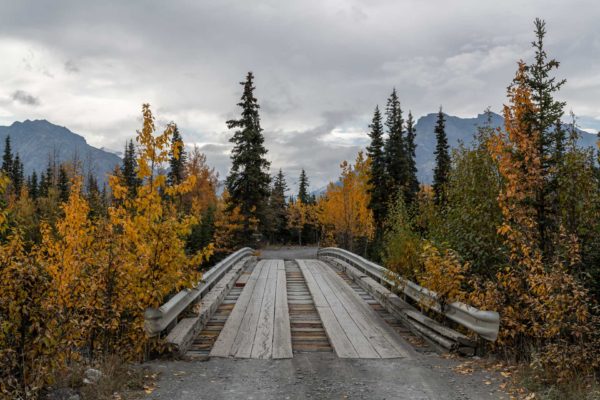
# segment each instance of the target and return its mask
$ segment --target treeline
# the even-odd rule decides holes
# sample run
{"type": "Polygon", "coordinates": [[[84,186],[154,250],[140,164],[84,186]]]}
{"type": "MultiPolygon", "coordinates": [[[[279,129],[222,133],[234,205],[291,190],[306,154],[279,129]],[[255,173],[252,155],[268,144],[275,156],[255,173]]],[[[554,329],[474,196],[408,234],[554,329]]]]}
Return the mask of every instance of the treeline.
{"type": "MultiPolygon", "coordinates": [[[[507,103],[503,110],[505,125],[503,129],[492,129],[491,122],[479,128],[472,145],[461,144],[450,151],[445,133],[444,116],[440,110],[435,130],[437,144],[433,185],[422,185],[418,190],[407,180],[389,196],[389,182],[399,171],[386,164],[380,115],[377,109],[371,125],[369,206],[375,225],[374,244],[382,250],[375,254],[390,269],[439,293],[444,301],[461,300],[483,309],[499,311],[501,318],[500,338],[490,347],[500,354],[529,363],[537,379],[550,384],[568,384],[577,379],[593,378],[600,365],[600,205],[600,149],[577,147],[578,133],[575,116],[567,125],[562,122],[565,104],[555,97],[565,82],[553,76],[560,63],[549,58],[544,47],[545,22],[535,20],[534,58],[531,63],[519,62],[516,75],[507,92],[507,103]]],[[[412,176],[411,167],[405,165],[403,175],[412,176]]],[[[387,142],[393,137],[390,130],[387,142]]]]}
{"type": "Polygon", "coordinates": [[[93,175],[82,177],[81,166],[76,163],[50,164],[38,182],[35,173],[23,182],[20,159],[12,155],[8,138],[0,181],[1,198],[0,219],[0,398],[36,398],[55,376],[79,363],[94,363],[110,356],[117,356],[124,360],[141,360],[151,353],[161,351],[161,341],[148,339],[143,327],[145,308],[161,306],[172,293],[199,282],[201,269],[213,252],[214,228],[219,206],[216,194],[217,181],[215,172],[207,166],[205,157],[197,148],[186,154],[177,126],[172,123],[158,133],[149,105],[143,105],[143,127],[138,132],[136,140],[128,142],[122,167],[117,166],[108,183],[109,187],[101,189],[93,175]]]}

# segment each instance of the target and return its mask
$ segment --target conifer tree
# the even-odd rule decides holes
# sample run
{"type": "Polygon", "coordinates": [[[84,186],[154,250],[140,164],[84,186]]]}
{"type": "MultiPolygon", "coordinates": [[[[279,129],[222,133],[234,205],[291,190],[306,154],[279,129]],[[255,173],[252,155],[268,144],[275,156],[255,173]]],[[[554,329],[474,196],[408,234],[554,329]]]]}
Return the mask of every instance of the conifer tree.
{"type": "Polygon", "coordinates": [[[414,204],[419,189],[419,184],[417,176],[416,155],[416,130],[414,120],[411,112],[409,110],[408,118],[406,122],[406,138],[407,172],[407,178],[405,202],[408,205],[414,204]]]}
{"type": "Polygon", "coordinates": [[[9,175],[12,173],[13,157],[11,146],[10,136],[7,135],[6,139],[5,140],[5,147],[3,157],[2,166],[2,170],[5,174],[9,175]]]}
{"type": "Polygon", "coordinates": [[[388,137],[385,146],[385,153],[387,165],[386,169],[389,180],[388,192],[390,193],[392,199],[398,195],[406,184],[406,180],[407,167],[404,125],[400,103],[395,88],[389,98],[386,107],[386,120],[385,124],[388,132],[388,137]]]}
{"type": "Polygon", "coordinates": [[[139,179],[137,173],[137,164],[136,151],[135,146],[133,140],[131,140],[126,144],[125,149],[124,156],[121,168],[121,176],[125,185],[128,189],[129,196],[132,198],[136,196],[137,190],[141,183],[139,179]]]}
{"type": "Polygon", "coordinates": [[[18,152],[12,162],[11,178],[13,185],[13,189],[15,194],[19,195],[22,186],[24,182],[24,168],[19,155],[18,152]]]}
{"type": "Polygon", "coordinates": [[[280,169],[273,182],[273,186],[270,199],[270,208],[272,212],[273,222],[273,232],[280,241],[284,240],[286,236],[287,218],[287,207],[285,194],[288,188],[285,179],[285,177],[281,169],[280,169]]]}
{"type": "Polygon", "coordinates": [[[538,188],[535,198],[536,219],[539,231],[540,246],[544,260],[553,253],[552,236],[558,234],[558,221],[553,205],[556,200],[556,185],[551,183],[555,178],[552,173],[558,168],[557,161],[552,155],[552,150],[558,148],[564,148],[564,144],[557,141],[564,141],[564,135],[558,135],[553,132],[556,124],[563,117],[565,103],[555,99],[554,94],[558,92],[566,81],[562,80],[557,81],[551,72],[559,67],[559,62],[554,59],[549,59],[544,47],[544,39],[546,32],[544,20],[537,18],[534,22],[536,40],[531,43],[535,51],[534,63],[525,66],[525,82],[531,93],[531,99],[534,106],[528,112],[525,119],[529,122],[532,134],[536,134],[538,151],[541,158],[541,177],[545,184],[538,188]]]}
{"type": "Polygon", "coordinates": [[[171,149],[169,153],[169,170],[167,178],[168,184],[172,186],[181,183],[185,178],[187,156],[184,147],[184,143],[176,125],[174,125],[173,135],[171,139],[171,149]]]}
{"type": "Polygon", "coordinates": [[[69,179],[66,170],[62,164],[59,168],[59,173],[58,180],[57,184],[60,196],[60,201],[65,202],[69,199],[70,189],[69,179]]]}
{"type": "Polygon", "coordinates": [[[371,161],[370,165],[369,188],[368,190],[370,195],[369,206],[373,213],[376,240],[380,238],[383,232],[383,227],[387,212],[388,190],[386,186],[387,177],[386,176],[386,164],[384,148],[382,117],[378,106],[376,106],[371,124],[369,126],[370,130],[369,135],[371,142],[367,149],[367,153],[371,161]]]}
{"type": "Polygon", "coordinates": [[[29,178],[28,187],[30,199],[36,200],[37,199],[39,194],[38,189],[38,181],[37,174],[34,170],[29,178]]]}
{"type": "Polygon", "coordinates": [[[268,171],[270,164],[265,157],[267,153],[264,143],[263,130],[260,125],[259,108],[257,100],[254,96],[253,74],[249,71],[245,82],[240,83],[244,88],[241,100],[238,105],[242,110],[240,119],[227,121],[228,129],[237,129],[230,140],[234,145],[231,154],[232,165],[229,175],[226,180],[226,186],[230,195],[228,207],[230,211],[238,207],[244,219],[243,240],[249,242],[253,234],[254,226],[258,223],[257,229],[263,231],[266,223],[265,208],[270,192],[270,178],[268,171]]]}
{"type": "Polygon", "coordinates": [[[435,203],[441,205],[445,202],[444,195],[444,188],[448,180],[451,162],[449,152],[449,147],[445,130],[445,118],[441,107],[440,107],[434,132],[436,135],[436,149],[434,153],[436,157],[436,163],[434,173],[433,187],[435,198],[435,203]]]}
{"type": "Polygon", "coordinates": [[[311,202],[311,198],[308,191],[309,187],[309,183],[308,178],[304,169],[302,169],[301,172],[299,179],[299,184],[298,199],[304,204],[308,204],[311,202]]]}

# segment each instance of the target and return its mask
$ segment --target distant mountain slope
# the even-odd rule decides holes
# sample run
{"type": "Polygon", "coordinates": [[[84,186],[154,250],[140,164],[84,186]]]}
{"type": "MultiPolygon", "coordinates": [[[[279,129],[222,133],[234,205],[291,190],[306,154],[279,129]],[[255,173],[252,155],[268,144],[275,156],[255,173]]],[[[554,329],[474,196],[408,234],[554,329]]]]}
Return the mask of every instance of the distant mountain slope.
{"type": "Polygon", "coordinates": [[[46,169],[50,156],[55,155],[58,162],[69,161],[76,159],[80,160],[85,171],[92,171],[100,181],[107,181],[107,174],[111,173],[116,165],[120,164],[121,160],[117,155],[94,147],[88,144],[84,138],[64,127],[55,125],[45,120],[27,120],[23,122],[15,122],[9,126],[0,126],[0,152],[4,151],[6,135],[10,135],[12,150],[14,154],[18,153],[24,165],[25,174],[29,175],[35,170],[38,174],[46,169]]]}
{"type": "MultiPolygon", "coordinates": [[[[418,119],[416,126],[416,158],[418,170],[418,178],[421,183],[431,183],[433,178],[433,171],[435,164],[435,157],[434,153],[436,144],[434,129],[437,118],[437,113],[431,113],[418,119]]],[[[474,118],[463,118],[446,115],[446,133],[448,137],[448,142],[451,147],[457,147],[460,140],[467,145],[472,143],[478,126],[484,126],[488,117],[484,114],[480,114],[474,118]]],[[[596,147],[597,136],[580,130],[580,138],[579,145],[583,147],[596,147]]],[[[493,127],[503,127],[504,123],[503,117],[493,112],[491,120],[493,127]]]]}

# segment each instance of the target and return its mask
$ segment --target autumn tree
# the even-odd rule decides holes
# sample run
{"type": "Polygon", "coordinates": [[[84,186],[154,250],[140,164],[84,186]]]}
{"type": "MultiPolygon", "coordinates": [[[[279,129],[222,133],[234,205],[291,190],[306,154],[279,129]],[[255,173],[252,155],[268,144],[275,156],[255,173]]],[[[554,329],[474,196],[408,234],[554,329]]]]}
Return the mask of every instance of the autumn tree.
{"type": "MultiPolygon", "coordinates": [[[[200,277],[195,272],[210,253],[210,247],[190,256],[185,253],[185,237],[189,235],[196,219],[191,215],[180,216],[163,198],[163,193],[170,197],[184,195],[190,191],[195,183],[196,177],[192,175],[179,184],[172,186],[167,185],[166,176],[158,173],[160,167],[168,161],[169,152],[174,152],[170,145],[174,128],[173,124],[168,124],[162,133],[155,135],[156,129],[154,118],[149,106],[145,104],[142,109],[143,117],[143,127],[138,132],[136,139],[139,146],[137,176],[141,183],[134,198],[130,198],[129,188],[117,177],[110,177],[111,189],[117,205],[109,210],[110,223],[120,232],[124,251],[121,255],[122,262],[127,270],[131,271],[135,293],[133,306],[136,311],[133,331],[139,336],[143,338],[143,311],[148,307],[159,307],[167,295],[185,286],[195,285],[200,277]]],[[[140,352],[144,342],[140,340],[134,347],[136,355],[140,352]]]]}
{"type": "Polygon", "coordinates": [[[433,188],[435,195],[435,202],[439,205],[443,204],[445,201],[444,189],[447,182],[450,169],[451,160],[450,159],[448,142],[445,130],[445,118],[441,106],[437,118],[436,125],[434,130],[436,137],[436,149],[434,153],[436,157],[436,162],[434,170],[433,184],[433,188]]]}
{"type": "Polygon", "coordinates": [[[259,106],[254,94],[253,74],[249,71],[245,82],[239,83],[244,87],[241,101],[237,104],[242,110],[240,119],[226,121],[228,129],[237,129],[230,140],[234,145],[231,154],[232,165],[226,181],[227,189],[230,195],[229,199],[230,203],[228,208],[231,212],[238,206],[244,219],[243,242],[250,243],[254,235],[259,234],[266,225],[265,208],[268,202],[270,179],[268,171],[270,164],[265,158],[267,151],[264,145],[264,139],[260,123],[259,106]],[[259,224],[252,224],[255,219],[259,224]],[[253,229],[255,225],[257,230],[253,229]]]}
{"type": "Polygon", "coordinates": [[[341,164],[341,175],[338,183],[330,183],[325,194],[319,201],[318,207],[319,213],[319,221],[324,230],[325,237],[330,231],[336,238],[336,242],[342,246],[352,251],[356,245],[363,245],[363,254],[366,253],[368,242],[373,238],[374,226],[372,212],[368,207],[369,201],[369,183],[370,160],[365,158],[362,152],[359,152],[354,166],[345,161],[341,164]]]}

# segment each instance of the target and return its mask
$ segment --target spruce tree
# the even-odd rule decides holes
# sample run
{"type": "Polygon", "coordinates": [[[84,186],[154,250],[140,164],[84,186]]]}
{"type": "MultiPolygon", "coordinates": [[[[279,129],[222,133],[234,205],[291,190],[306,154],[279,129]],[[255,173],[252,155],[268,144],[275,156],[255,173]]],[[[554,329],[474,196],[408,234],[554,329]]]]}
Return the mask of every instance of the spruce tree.
{"type": "Polygon", "coordinates": [[[70,190],[69,179],[66,170],[62,164],[59,168],[58,182],[57,183],[59,193],[59,197],[62,202],[68,201],[70,190]]]}
{"type": "Polygon", "coordinates": [[[311,200],[311,199],[310,195],[308,191],[309,187],[309,183],[308,178],[304,169],[302,169],[301,172],[299,179],[299,184],[298,199],[304,204],[310,204],[311,200]]]}
{"type": "Polygon", "coordinates": [[[259,108],[257,100],[254,96],[253,74],[249,71],[245,82],[239,83],[244,87],[241,101],[237,104],[242,110],[240,119],[226,121],[229,129],[237,129],[230,140],[234,145],[231,154],[232,167],[226,181],[226,186],[230,196],[229,210],[233,210],[236,206],[240,207],[241,214],[244,218],[244,227],[241,239],[249,243],[253,235],[259,232],[254,232],[253,225],[257,221],[260,232],[264,230],[266,223],[265,207],[270,193],[270,177],[268,171],[270,164],[265,157],[267,153],[264,143],[263,130],[260,125],[259,108]]]}
{"type": "Polygon", "coordinates": [[[2,166],[2,170],[5,174],[10,176],[12,174],[13,168],[13,153],[12,155],[10,136],[7,135],[6,139],[5,140],[5,147],[3,157],[2,166]]]}
{"type": "Polygon", "coordinates": [[[407,205],[413,204],[419,190],[419,182],[417,177],[416,154],[416,130],[414,120],[411,112],[409,110],[408,118],[406,122],[406,145],[407,167],[407,175],[406,192],[405,200],[407,205]]]}
{"type": "Polygon", "coordinates": [[[407,173],[406,147],[404,135],[404,123],[400,103],[395,89],[393,89],[386,106],[386,120],[385,124],[388,132],[388,137],[385,143],[386,169],[386,173],[389,180],[388,185],[388,192],[391,196],[391,201],[400,194],[407,181],[406,177],[407,173]]]}
{"type": "Polygon", "coordinates": [[[544,20],[537,18],[534,22],[536,40],[531,43],[535,51],[534,63],[525,67],[526,77],[526,83],[530,90],[532,101],[534,105],[529,115],[525,116],[531,127],[531,131],[537,134],[538,141],[537,145],[540,158],[542,179],[544,183],[537,192],[535,198],[536,219],[538,224],[539,243],[545,260],[553,251],[553,238],[558,232],[558,224],[556,212],[553,205],[557,198],[556,187],[552,182],[555,178],[552,172],[558,169],[557,160],[552,155],[552,150],[557,148],[564,147],[564,143],[560,143],[556,141],[564,140],[564,136],[555,134],[554,129],[557,123],[563,116],[565,103],[555,99],[554,94],[558,92],[566,81],[557,79],[550,73],[559,67],[559,62],[554,59],[549,59],[544,47],[544,40],[546,32],[544,20]]]}
{"type": "Polygon", "coordinates": [[[34,170],[28,180],[28,186],[29,196],[34,200],[38,198],[38,193],[39,195],[38,188],[38,181],[37,174],[34,170]]]}
{"type": "Polygon", "coordinates": [[[12,169],[10,174],[13,186],[14,193],[18,195],[20,193],[22,186],[24,182],[24,167],[21,161],[18,152],[12,162],[12,169]]]}
{"type": "Polygon", "coordinates": [[[121,169],[121,176],[125,185],[128,189],[130,198],[132,198],[136,196],[139,185],[140,187],[140,182],[139,178],[137,174],[137,164],[136,151],[135,146],[133,140],[129,140],[126,144],[121,169]]]}
{"type": "Polygon", "coordinates": [[[369,136],[371,140],[370,144],[367,148],[367,153],[371,161],[371,168],[369,179],[369,190],[370,196],[369,207],[372,211],[376,230],[376,240],[379,241],[383,232],[383,228],[387,212],[388,190],[386,183],[387,179],[386,174],[386,162],[384,148],[382,117],[378,106],[376,106],[371,124],[369,126],[369,136]]]}
{"type": "Polygon", "coordinates": [[[270,208],[272,212],[273,222],[273,232],[275,235],[274,239],[281,242],[285,241],[287,237],[287,206],[285,194],[288,188],[285,179],[285,177],[281,169],[280,169],[273,182],[273,186],[270,199],[270,208]]]}
{"type": "Polygon", "coordinates": [[[172,186],[179,184],[185,179],[185,169],[187,156],[184,147],[184,143],[176,125],[175,126],[171,141],[171,149],[169,152],[169,171],[167,177],[168,184],[172,186]]]}
{"type": "Polygon", "coordinates": [[[436,149],[434,153],[436,157],[436,163],[434,171],[433,186],[436,205],[443,205],[445,201],[444,189],[449,177],[451,159],[450,161],[448,140],[445,131],[445,118],[441,107],[440,107],[434,132],[436,135],[436,149]]]}

